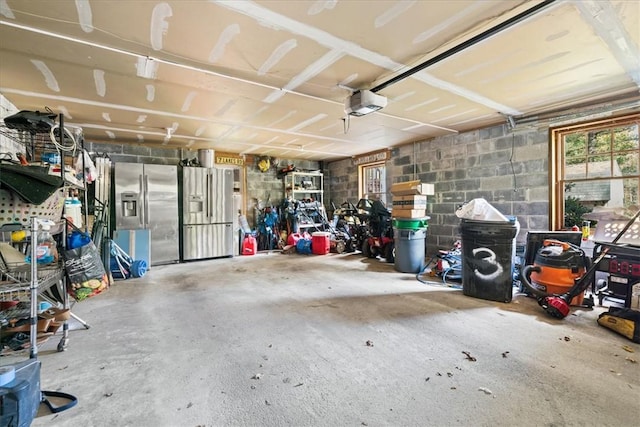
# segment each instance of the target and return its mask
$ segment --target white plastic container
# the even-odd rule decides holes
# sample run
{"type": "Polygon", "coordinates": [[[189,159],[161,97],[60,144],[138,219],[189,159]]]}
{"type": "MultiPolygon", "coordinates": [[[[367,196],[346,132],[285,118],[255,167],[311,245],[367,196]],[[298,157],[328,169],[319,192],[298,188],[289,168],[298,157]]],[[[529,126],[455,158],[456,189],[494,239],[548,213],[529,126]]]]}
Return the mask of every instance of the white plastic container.
{"type": "Polygon", "coordinates": [[[65,199],[64,210],[64,216],[72,222],[75,227],[82,228],[83,224],[82,215],[82,204],[77,197],[74,197],[65,199]]]}
{"type": "Polygon", "coordinates": [[[215,166],[214,161],[215,157],[215,153],[213,149],[199,149],[198,152],[198,159],[201,166],[202,167],[210,168],[215,166]]]}

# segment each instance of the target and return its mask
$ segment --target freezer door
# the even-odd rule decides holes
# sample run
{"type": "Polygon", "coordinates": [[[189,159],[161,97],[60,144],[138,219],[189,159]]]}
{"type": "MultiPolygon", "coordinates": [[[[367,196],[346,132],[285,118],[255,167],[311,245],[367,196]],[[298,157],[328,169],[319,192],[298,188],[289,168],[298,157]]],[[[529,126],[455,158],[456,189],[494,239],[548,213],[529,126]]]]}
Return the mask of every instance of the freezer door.
{"type": "Polygon", "coordinates": [[[144,210],[143,184],[143,164],[121,163],[114,163],[115,212],[115,228],[119,230],[124,229],[140,229],[145,228],[144,210]]]}
{"type": "Polygon", "coordinates": [[[209,223],[209,205],[208,196],[209,182],[208,169],[195,167],[183,167],[183,189],[182,193],[183,213],[183,225],[194,225],[198,224],[209,223]]]}
{"type": "Polygon", "coordinates": [[[152,165],[144,164],[144,173],[143,186],[146,196],[143,211],[143,216],[146,220],[146,228],[150,229],[151,243],[151,265],[175,262],[179,260],[179,240],[177,166],[167,165],[152,165]]]}
{"type": "Polygon", "coordinates": [[[234,221],[233,192],[233,170],[229,169],[215,169],[210,169],[210,186],[211,190],[210,205],[209,209],[211,213],[209,223],[225,223],[234,221]]]}
{"type": "Polygon", "coordinates": [[[233,227],[231,223],[219,224],[187,225],[183,227],[184,242],[183,253],[183,258],[185,261],[220,257],[228,257],[233,256],[233,227]]]}

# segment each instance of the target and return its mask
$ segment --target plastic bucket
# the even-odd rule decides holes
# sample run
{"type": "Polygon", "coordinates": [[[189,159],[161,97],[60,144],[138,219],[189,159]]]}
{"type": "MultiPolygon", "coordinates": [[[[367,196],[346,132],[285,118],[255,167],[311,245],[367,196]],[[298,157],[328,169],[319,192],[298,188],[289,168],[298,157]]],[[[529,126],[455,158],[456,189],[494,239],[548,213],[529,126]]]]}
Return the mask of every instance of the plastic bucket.
{"type": "Polygon", "coordinates": [[[201,166],[203,167],[210,168],[215,166],[214,161],[215,157],[215,153],[213,149],[199,149],[198,152],[198,160],[201,166]]]}
{"type": "Polygon", "coordinates": [[[514,253],[515,249],[514,240],[519,228],[517,221],[483,221],[462,219],[461,225],[462,237],[462,266],[463,270],[462,281],[463,294],[478,298],[502,302],[508,302],[512,301],[513,285],[514,253]]]}
{"type": "Polygon", "coordinates": [[[395,255],[394,266],[397,271],[407,273],[418,273],[424,268],[425,260],[426,236],[427,228],[409,229],[404,229],[394,228],[394,235],[395,255]]]}

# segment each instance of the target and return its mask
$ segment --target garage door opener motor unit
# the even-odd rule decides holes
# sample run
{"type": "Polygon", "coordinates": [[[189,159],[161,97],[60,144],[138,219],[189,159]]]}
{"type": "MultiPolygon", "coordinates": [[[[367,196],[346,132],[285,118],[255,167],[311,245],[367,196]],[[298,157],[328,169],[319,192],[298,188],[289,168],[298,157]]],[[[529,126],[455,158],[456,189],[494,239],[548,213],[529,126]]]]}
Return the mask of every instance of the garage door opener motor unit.
{"type": "Polygon", "coordinates": [[[362,116],[374,112],[383,108],[387,105],[387,98],[383,96],[375,94],[374,92],[367,90],[361,90],[348,97],[345,103],[345,112],[350,115],[355,116],[362,116]]]}

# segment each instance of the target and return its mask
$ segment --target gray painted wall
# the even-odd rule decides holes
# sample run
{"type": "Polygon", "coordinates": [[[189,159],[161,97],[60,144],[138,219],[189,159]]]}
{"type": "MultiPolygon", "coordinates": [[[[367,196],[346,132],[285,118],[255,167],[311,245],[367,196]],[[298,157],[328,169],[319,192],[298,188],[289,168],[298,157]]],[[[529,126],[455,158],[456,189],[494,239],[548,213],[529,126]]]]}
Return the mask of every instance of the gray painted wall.
{"type": "MultiPolygon", "coordinates": [[[[393,150],[391,159],[387,161],[387,189],[395,182],[418,180],[435,185],[435,196],[429,196],[428,213],[430,218],[427,241],[427,253],[433,253],[439,249],[449,249],[456,240],[460,239],[460,219],[455,216],[456,208],[465,202],[481,197],[485,199],[505,215],[516,215],[522,229],[517,238],[518,244],[524,244],[527,230],[548,230],[548,130],[534,128],[510,132],[505,124],[455,135],[449,135],[403,146],[393,150]]],[[[347,200],[357,203],[358,198],[358,181],[357,167],[353,166],[351,159],[327,163],[328,179],[325,183],[336,205],[347,200]]]]}

